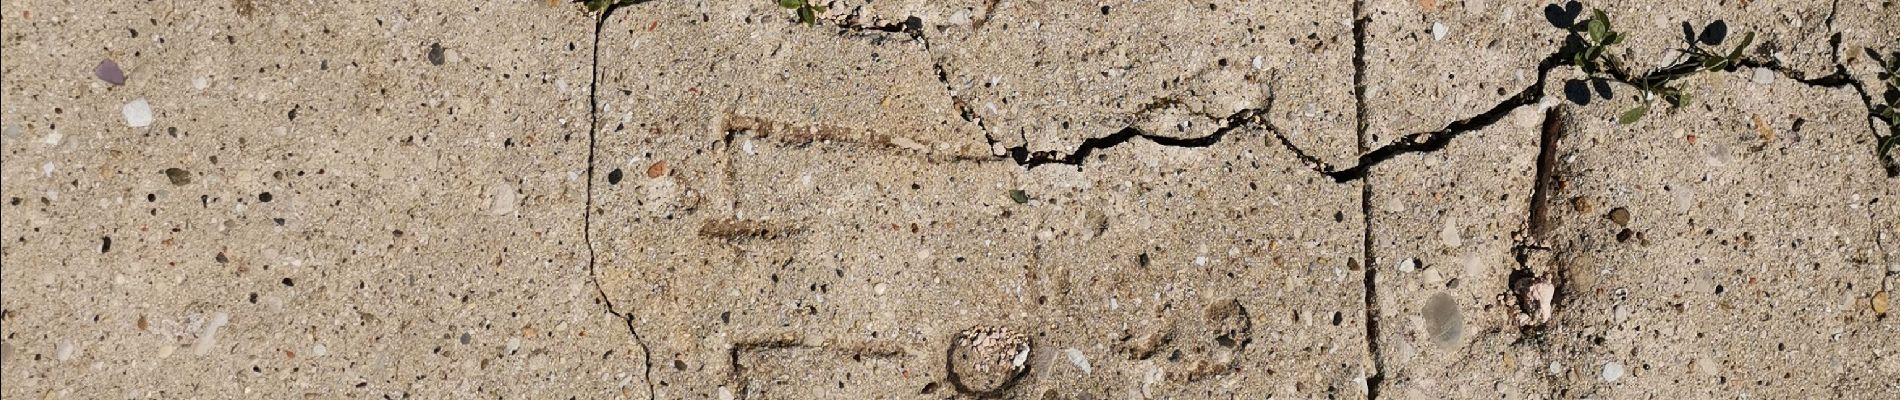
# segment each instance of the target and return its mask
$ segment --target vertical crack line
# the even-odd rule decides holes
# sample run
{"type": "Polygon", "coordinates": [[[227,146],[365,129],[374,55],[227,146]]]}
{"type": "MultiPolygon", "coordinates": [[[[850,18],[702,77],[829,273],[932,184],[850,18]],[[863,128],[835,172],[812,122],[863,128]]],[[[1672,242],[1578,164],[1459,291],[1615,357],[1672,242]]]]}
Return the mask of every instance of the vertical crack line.
{"type": "MultiPolygon", "coordinates": [[[[1360,180],[1362,227],[1363,274],[1366,335],[1367,350],[1372,363],[1373,373],[1365,378],[1368,399],[1377,399],[1381,391],[1385,371],[1380,344],[1379,316],[1380,312],[1377,294],[1377,273],[1379,264],[1375,258],[1372,228],[1372,192],[1370,188],[1370,179],[1360,180]]],[[[1365,58],[1367,17],[1364,12],[1364,0],[1355,0],[1353,4],[1353,35],[1354,41],[1353,68],[1353,89],[1355,105],[1355,131],[1358,154],[1366,154],[1369,149],[1366,91],[1366,65],[1365,58]]]]}
{"type": "Polygon", "coordinates": [[[1540,139],[1539,150],[1528,212],[1528,218],[1524,245],[1533,246],[1540,246],[1544,244],[1548,222],[1548,203],[1551,191],[1555,189],[1554,179],[1558,142],[1566,128],[1568,123],[1563,106],[1554,106],[1547,111],[1540,139]]]}
{"type": "Polygon", "coordinates": [[[594,192],[596,152],[600,125],[599,121],[598,88],[600,77],[599,51],[602,32],[609,17],[622,3],[616,2],[603,9],[596,20],[593,32],[589,91],[588,95],[589,115],[588,145],[585,170],[585,197],[583,215],[583,239],[587,252],[586,270],[590,281],[608,312],[622,320],[635,343],[641,348],[644,367],[643,372],[648,394],[647,400],[656,399],[652,376],[653,366],[650,348],[635,328],[633,317],[630,313],[619,312],[601,284],[597,270],[597,254],[592,236],[591,217],[594,212],[594,192]]]}

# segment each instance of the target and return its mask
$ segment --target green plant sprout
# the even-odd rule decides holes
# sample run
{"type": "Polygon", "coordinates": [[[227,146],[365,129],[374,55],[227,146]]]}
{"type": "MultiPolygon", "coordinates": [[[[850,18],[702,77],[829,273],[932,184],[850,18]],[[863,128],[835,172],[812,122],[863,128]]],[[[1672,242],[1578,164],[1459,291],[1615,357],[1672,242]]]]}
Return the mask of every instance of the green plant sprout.
{"type": "Polygon", "coordinates": [[[816,14],[821,13],[826,11],[826,7],[814,4],[807,0],[777,0],[780,6],[787,9],[795,10],[800,22],[808,26],[813,25],[816,20],[816,14]]]}
{"type": "Polygon", "coordinates": [[[1896,50],[1890,55],[1884,58],[1876,51],[1870,48],[1865,50],[1866,54],[1879,64],[1881,71],[1875,74],[1884,88],[1876,95],[1880,102],[1876,103],[1870,101],[1870,111],[1871,117],[1888,126],[1888,135],[1877,137],[1876,154],[1884,163],[1890,176],[1900,174],[1900,163],[1892,153],[1900,144],[1900,103],[1900,84],[1900,50],[1896,50]]]}
{"type": "Polygon", "coordinates": [[[1639,92],[1635,97],[1640,104],[1620,114],[1618,122],[1626,125],[1638,122],[1652,110],[1656,99],[1663,99],[1672,111],[1691,102],[1691,95],[1674,86],[1668,85],[1672,81],[1702,72],[1731,70],[1741,64],[1745,49],[1752,44],[1754,33],[1748,33],[1741,42],[1728,52],[1717,52],[1692,44],[1681,52],[1688,57],[1684,62],[1640,75],[1632,73],[1621,59],[1612,55],[1610,48],[1627,40],[1625,33],[1617,32],[1606,13],[1599,9],[1593,9],[1591,18],[1575,27],[1582,46],[1572,56],[1571,62],[1594,80],[1618,82],[1636,87],[1639,92]]]}
{"type": "Polygon", "coordinates": [[[611,7],[629,5],[634,4],[639,2],[639,0],[574,0],[578,3],[582,3],[585,7],[588,13],[595,15],[597,17],[604,17],[604,12],[611,7]]]}

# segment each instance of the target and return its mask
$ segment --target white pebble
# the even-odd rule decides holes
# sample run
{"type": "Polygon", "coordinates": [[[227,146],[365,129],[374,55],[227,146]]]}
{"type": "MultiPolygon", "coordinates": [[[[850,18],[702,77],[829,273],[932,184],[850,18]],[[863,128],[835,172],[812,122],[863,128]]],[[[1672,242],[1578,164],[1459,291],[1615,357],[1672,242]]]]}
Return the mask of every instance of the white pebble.
{"type": "Polygon", "coordinates": [[[44,176],[49,177],[55,172],[57,167],[54,162],[45,162],[41,168],[44,176]]]}
{"type": "Polygon", "coordinates": [[[1757,84],[1761,84],[1765,85],[1773,82],[1775,77],[1774,71],[1764,67],[1754,68],[1753,75],[1753,82],[1757,84]]]}
{"type": "Polygon", "coordinates": [[[207,88],[209,84],[207,78],[203,77],[197,77],[192,79],[192,87],[197,90],[203,90],[207,88]]]}
{"type": "Polygon", "coordinates": [[[317,344],[313,346],[311,352],[312,356],[319,357],[327,355],[327,347],[323,344],[317,344]]]}
{"type": "Polygon", "coordinates": [[[48,145],[56,146],[60,144],[63,140],[63,135],[59,132],[55,131],[49,133],[43,138],[43,142],[48,145]]]}
{"type": "Polygon", "coordinates": [[[137,128],[150,126],[153,121],[153,117],[151,108],[148,102],[143,98],[139,98],[126,103],[122,108],[122,112],[128,126],[137,128]]]}
{"type": "Polygon", "coordinates": [[[198,356],[205,356],[217,345],[216,335],[219,329],[228,323],[229,317],[228,313],[220,311],[221,312],[214,313],[210,321],[204,325],[197,342],[194,344],[193,353],[198,356]]]}
{"type": "Polygon", "coordinates": [[[497,215],[506,215],[515,213],[518,196],[515,189],[511,184],[505,183],[500,183],[493,187],[493,192],[491,208],[493,213],[497,215]]]}
{"type": "Polygon", "coordinates": [[[1252,60],[1252,68],[1256,70],[1264,70],[1264,60],[1263,56],[1255,56],[1252,60]]]}
{"type": "Polygon", "coordinates": [[[1080,350],[1073,348],[1064,349],[1064,352],[1071,364],[1075,366],[1086,374],[1092,373],[1092,367],[1085,355],[1080,350]]]}
{"type": "Polygon", "coordinates": [[[70,340],[60,341],[56,346],[56,359],[59,361],[71,361],[75,356],[75,347],[70,340]]]}
{"type": "Polygon", "coordinates": [[[1417,268],[1417,258],[1406,258],[1400,262],[1397,266],[1400,272],[1407,273],[1414,272],[1417,268]]]}
{"type": "Polygon", "coordinates": [[[1614,382],[1620,379],[1623,375],[1625,371],[1623,365],[1617,362],[1612,361],[1604,364],[1602,372],[1602,379],[1606,382],[1614,382]]]}
{"type": "Polygon", "coordinates": [[[1447,26],[1441,22],[1434,22],[1432,28],[1432,36],[1435,41],[1443,41],[1448,34],[1448,26],[1447,26]]]}
{"type": "Polygon", "coordinates": [[[505,347],[505,351],[510,354],[515,353],[521,347],[521,342],[519,337],[511,337],[506,343],[505,347]]]}
{"type": "Polygon", "coordinates": [[[1206,256],[1197,256],[1193,262],[1196,266],[1203,266],[1207,265],[1208,260],[1206,256]]]}
{"type": "Polygon", "coordinates": [[[1440,233],[1441,239],[1446,247],[1455,248],[1462,246],[1462,239],[1457,225],[1457,221],[1455,217],[1446,217],[1443,221],[1443,226],[1440,233]]]}
{"type": "Polygon", "coordinates": [[[952,25],[965,26],[971,24],[973,21],[970,10],[964,9],[954,13],[948,18],[948,22],[952,25]]]}

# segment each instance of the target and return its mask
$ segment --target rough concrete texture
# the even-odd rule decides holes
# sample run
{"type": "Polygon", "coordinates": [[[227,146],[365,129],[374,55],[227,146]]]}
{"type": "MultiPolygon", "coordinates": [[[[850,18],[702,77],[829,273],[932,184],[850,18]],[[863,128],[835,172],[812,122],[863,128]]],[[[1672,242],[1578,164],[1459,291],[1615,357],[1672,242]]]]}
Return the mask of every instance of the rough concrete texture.
{"type": "Polygon", "coordinates": [[[646,1],[616,5],[599,21],[573,3],[519,0],[475,4],[91,2],[32,0],[0,4],[0,129],[0,395],[43,398],[1040,398],[1886,398],[1900,391],[1900,324],[1889,314],[1900,256],[1900,184],[1874,149],[1894,128],[1869,117],[1891,101],[1879,57],[1900,56],[1900,5],[1876,0],[1667,4],[1417,0],[1254,2],[828,1],[809,26],[773,1],[646,1]],[[1602,8],[1629,39],[1613,48],[1639,75],[1678,64],[1689,41],[1724,50],[1756,33],[1741,67],[1662,79],[1695,101],[1619,124],[1640,91],[1627,83],[1591,83],[1564,49],[1592,8],[1602,8]]]}

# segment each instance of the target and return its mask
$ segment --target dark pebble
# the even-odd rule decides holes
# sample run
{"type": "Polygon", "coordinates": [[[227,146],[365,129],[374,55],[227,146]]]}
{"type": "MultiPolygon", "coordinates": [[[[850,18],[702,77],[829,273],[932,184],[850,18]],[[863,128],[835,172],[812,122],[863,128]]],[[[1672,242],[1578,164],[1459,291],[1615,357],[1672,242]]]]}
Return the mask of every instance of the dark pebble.
{"type": "Polygon", "coordinates": [[[192,183],[192,178],[190,172],[183,169],[174,167],[163,170],[163,172],[172,184],[181,186],[192,183]]]}
{"type": "Polygon", "coordinates": [[[439,66],[445,63],[444,48],[438,43],[432,43],[427,54],[428,61],[433,65],[439,66]]]}

